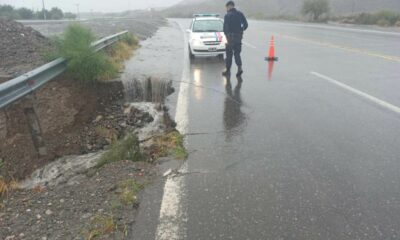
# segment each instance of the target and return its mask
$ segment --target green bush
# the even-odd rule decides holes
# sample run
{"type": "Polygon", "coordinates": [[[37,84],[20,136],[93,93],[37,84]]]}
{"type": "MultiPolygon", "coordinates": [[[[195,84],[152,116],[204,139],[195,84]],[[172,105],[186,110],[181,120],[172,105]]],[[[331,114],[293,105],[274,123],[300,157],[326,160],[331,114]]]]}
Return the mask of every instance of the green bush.
{"type": "Polygon", "coordinates": [[[31,10],[27,8],[19,8],[18,10],[17,8],[17,13],[21,20],[22,19],[33,19],[34,17],[34,12],[31,10]]]}
{"type": "Polygon", "coordinates": [[[358,15],[349,18],[354,18],[354,23],[359,24],[370,25],[391,26],[395,26],[398,21],[400,21],[400,13],[393,12],[393,11],[384,10],[376,13],[362,13],[358,15]]]}
{"type": "Polygon", "coordinates": [[[136,161],[140,161],[143,157],[140,149],[139,142],[136,136],[132,134],[128,134],[124,139],[118,141],[113,144],[112,145],[110,150],[106,153],[104,155],[100,161],[100,162],[97,167],[101,167],[109,163],[115,162],[123,160],[136,161]]]}
{"type": "Polygon", "coordinates": [[[139,43],[139,39],[133,34],[129,32],[123,36],[121,40],[128,44],[129,46],[133,47],[138,45],[139,43]]]}
{"type": "Polygon", "coordinates": [[[327,21],[327,17],[323,18],[321,17],[325,14],[328,14],[330,9],[329,2],[328,0],[305,0],[303,3],[302,10],[302,14],[305,16],[310,16],[312,21],[316,22],[327,21]]]}
{"type": "Polygon", "coordinates": [[[390,26],[390,22],[388,20],[384,19],[380,19],[377,21],[377,25],[378,25],[382,27],[386,27],[390,26]]]}
{"type": "Polygon", "coordinates": [[[396,24],[396,22],[400,20],[400,13],[393,12],[393,11],[384,10],[377,13],[376,14],[379,22],[379,20],[383,20],[387,21],[388,25],[392,26],[396,24]]]}
{"type": "Polygon", "coordinates": [[[14,8],[13,6],[9,5],[1,5],[0,3],[0,18],[13,19],[44,19],[44,13],[46,14],[46,19],[50,19],[57,20],[64,18],[73,18],[77,17],[73,14],[69,13],[64,16],[64,14],[62,10],[56,7],[52,8],[49,12],[49,10],[45,10],[45,12],[42,11],[44,10],[33,11],[29,9],[24,7],[20,8],[14,8]]]}
{"type": "Polygon", "coordinates": [[[101,52],[96,52],[94,48],[91,47],[91,43],[95,40],[95,36],[89,29],[85,28],[78,24],[72,24],[67,29],[63,37],[59,41],[57,45],[58,51],[58,55],[67,59],[68,63],[67,68],[69,73],[74,79],[86,84],[89,83],[94,83],[100,80],[116,77],[118,73],[118,69],[113,62],[109,59],[105,53],[101,52]]]}
{"type": "Polygon", "coordinates": [[[18,13],[14,8],[13,6],[9,5],[0,5],[0,18],[11,19],[18,19],[19,17],[18,13]]]}
{"type": "Polygon", "coordinates": [[[378,19],[376,15],[369,13],[362,13],[356,18],[355,22],[359,24],[361,24],[372,25],[377,23],[378,19]]]}

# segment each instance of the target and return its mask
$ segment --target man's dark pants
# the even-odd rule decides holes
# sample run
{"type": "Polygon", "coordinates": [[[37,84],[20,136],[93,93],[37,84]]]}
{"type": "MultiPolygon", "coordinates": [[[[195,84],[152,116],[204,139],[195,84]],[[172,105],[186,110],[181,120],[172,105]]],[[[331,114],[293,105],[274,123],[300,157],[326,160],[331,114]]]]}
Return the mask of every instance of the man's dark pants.
{"type": "Polygon", "coordinates": [[[235,57],[235,61],[238,67],[242,66],[241,54],[242,46],[242,34],[232,34],[232,35],[227,36],[228,42],[226,46],[226,69],[230,71],[232,64],[232,60],[233,56],[235,57]]]}

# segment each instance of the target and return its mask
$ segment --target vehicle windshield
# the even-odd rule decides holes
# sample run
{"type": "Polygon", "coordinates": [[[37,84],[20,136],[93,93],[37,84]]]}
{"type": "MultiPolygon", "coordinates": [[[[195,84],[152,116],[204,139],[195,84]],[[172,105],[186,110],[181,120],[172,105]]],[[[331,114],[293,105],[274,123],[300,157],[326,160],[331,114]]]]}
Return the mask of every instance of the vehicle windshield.
{"type": "Polygon", "coordinates": [[[193,32],[222,32],[223,30],[223,22],[220,20],[198,20],[194,22],[193,28],[193,32]]]}

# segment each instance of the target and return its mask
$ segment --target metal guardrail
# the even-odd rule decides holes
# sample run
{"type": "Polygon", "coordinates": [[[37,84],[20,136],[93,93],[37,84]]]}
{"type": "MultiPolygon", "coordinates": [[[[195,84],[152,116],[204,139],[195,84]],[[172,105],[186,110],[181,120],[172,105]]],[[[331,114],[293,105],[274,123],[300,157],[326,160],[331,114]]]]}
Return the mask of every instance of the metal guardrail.
{"type": "MultiPolygon", "coordinates": [[[[31,93],[45,84],[66,70],[67,66],[67,60],[63,58],[59,58],[18,77],[8,81],[0,84],[0,109],[15,101],[31,93]]],[[[98,51],[114,43],[120,39],[124,35],[129,31],[125,31],[104,38],[99,40],[95,42],[90,45],[98,51]]]]}

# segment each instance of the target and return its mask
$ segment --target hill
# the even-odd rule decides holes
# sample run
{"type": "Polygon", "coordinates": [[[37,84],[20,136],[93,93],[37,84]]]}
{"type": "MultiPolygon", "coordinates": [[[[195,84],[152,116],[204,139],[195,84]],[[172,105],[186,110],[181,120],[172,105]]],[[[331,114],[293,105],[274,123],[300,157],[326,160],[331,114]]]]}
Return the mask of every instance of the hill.
{"type": "MultiPolygon", "coordinates": [[[[302,6],[303,0],[236,0],[236,3],[239,8],[249,16],[258,17],[292,16],[299,16],[302,6]]],[[[374,12],[387,9],[400,12],[400,1],[398,0],[330,0],[331,9],[331,13],[338,16],[364,12],[374,12]]],[[[213,12],[224,13],[224,6],[227,0],[183,0],[182,2],[167,9],[163,12],[168,16],[181,17],[189,17],[196,12],[213,12]]]]}

